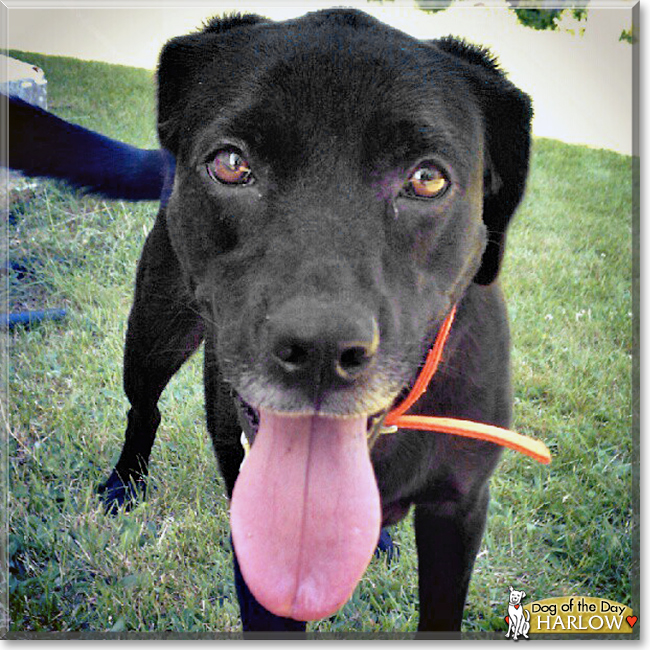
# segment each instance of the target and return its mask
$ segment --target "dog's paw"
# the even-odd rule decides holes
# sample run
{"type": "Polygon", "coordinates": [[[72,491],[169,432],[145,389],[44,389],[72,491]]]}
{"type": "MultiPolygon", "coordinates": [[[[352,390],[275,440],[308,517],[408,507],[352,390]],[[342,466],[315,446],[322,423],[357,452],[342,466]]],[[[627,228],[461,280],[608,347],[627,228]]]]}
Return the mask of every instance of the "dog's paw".
{"type": "Polygon", "coordinates": [[[144,478],[142,477],[125,482],[114,469],[108,479],[104,483],[99,486],[98,491],[104,505],[105,513],[109,515],[115,515],[121,509],[127,512],[133,508],[139,501],[144,499],[146,492],[146,483],[144,478]]]}

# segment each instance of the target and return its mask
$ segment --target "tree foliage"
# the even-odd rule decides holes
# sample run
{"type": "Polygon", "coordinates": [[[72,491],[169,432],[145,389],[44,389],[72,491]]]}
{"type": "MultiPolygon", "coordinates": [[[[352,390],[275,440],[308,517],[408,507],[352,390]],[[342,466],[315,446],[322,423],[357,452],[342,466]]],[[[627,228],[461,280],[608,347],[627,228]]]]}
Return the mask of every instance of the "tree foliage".
{"type": "MultiPolygon", "coordinates": [[[[578,20],[587,20],[587,0],[580,0],[576,2],[564,2],[552,1],[540,2],[540,0],[506,0],[507,4],[511,7],[521,24],[536,30],[556,30],[563,15],[569,13],[578,20]]],[[[427,13],[436,13],[449,7],[456,0],[414,0],[419,9],[427,13]]],[[[395,1],[393,0],[367,0],[371,2],[395,1]]]]}
{"type": "Polygon", "coordinates": [[[519,22],[528,27],[538,30],[557,30],[559,22],[565,13],[570,12],[575,19],[580,20],[587,20],[587,10],[583,2],[580,7],[573,3],[565,3],[567,7],[560,7],[556,6],[551,8],[537,7],[531,7],[531,3],[524,0],[506,0],[517,16],[519,22]]]}

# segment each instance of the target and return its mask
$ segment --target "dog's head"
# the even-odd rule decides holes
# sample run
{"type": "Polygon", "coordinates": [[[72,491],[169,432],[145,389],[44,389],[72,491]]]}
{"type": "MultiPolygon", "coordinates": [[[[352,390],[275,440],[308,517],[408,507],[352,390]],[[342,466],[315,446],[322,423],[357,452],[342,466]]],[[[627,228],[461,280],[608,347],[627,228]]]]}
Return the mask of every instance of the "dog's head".
{"type": "Polygon", "coordinates": [[[514,605],[518,605],[526,595],[526,592],[522,590],[521,591],[513,589],[511,585],[509,588],[510,592],[509,597],[509,604],[514,605]]]}
{"type": "MultiPolygon", "coordinates": [[[[172,241],[190,287],[205,313],[222,374],[243,401],[262,418],[262,426],[286,437],[287,450],[297,441],[327,433],[328,440],[350,440],[346,428],[363,438],[367,418],[387,410],[413,376],[441,320],[472,283],[489,284],[496,279],[501,261],[507,225],[522,195],[528,166],[530,106],[527,98],[508,82],[485,52],[451,39],[422,43],[357,11],[329,10],[278,24],[252,15],[211,21],[201,32],[171,40],[163,50],[158,71],[160,141],[177,159],[176,179],[165,213],[172,241]]],[[[299,613],[285,602],[274,608],[279,614],[313,618],[308,594],[299,613]]],[[[357,451],[334,452],[329,446],[330,463],[345,464],[357,451]]],[[[261,519],[260,507],[268,508],[268,484],[262,485],[255,516],[261,519]]],[[[365,469],[350,468],[355,481],[373,482],[365,469]]],[[[351,508],[378,509],[371,498],[351,508]]],[[[341,547],[339,531],[330,551],[333,558],[341,547]]],[[[322,503],[328,501],[324,482],[319,489],[322,503]]],[[[311,473],[328,475],[327,463],[311,473]]],[[[246,543],[232,530],[240,551],[246,543]]]]}
{"type": "Polygon", "coordinates": [[[523,193],[528,161],[530,108],[527,98],[509,83],[485,53],[451,39],[428,43],[417,41],[358,12],[334,10],[279,24],[251,16],[212,21],[202,32],[172,40],[163,50],[159,70],[159,131],[162,144],[177,157],[177,175],[166,213],[173,241],[195,295],[206,307],[208,320],[214,323],[223,373],[252,405],[305,412],[317,407],[337,416],[384,410],[413,373],[432,331],[472,281],[487,285],[497,277],[508,223],[523,193]],[[328,350],[309,350],[313,336],[341,349],[321,372],[313,367],[328,350]]]}

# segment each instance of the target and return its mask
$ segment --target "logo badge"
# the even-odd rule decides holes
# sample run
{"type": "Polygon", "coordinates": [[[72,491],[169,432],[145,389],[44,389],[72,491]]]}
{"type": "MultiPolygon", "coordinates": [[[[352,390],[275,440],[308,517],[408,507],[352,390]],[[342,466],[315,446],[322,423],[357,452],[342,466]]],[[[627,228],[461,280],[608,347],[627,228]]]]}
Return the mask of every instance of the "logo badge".
{"type": "Polygon", "coordinates": [[[521,638],[528,639],[530,634],[631,634],[638,620],[630,607],[605,598],[578,596],[549,598],[524,604],[522,602],[526,595],[525,591],[515,589],[510,585],[507,614],[504,618],[509,627],[505,637],[515,640],[521,638]]]}

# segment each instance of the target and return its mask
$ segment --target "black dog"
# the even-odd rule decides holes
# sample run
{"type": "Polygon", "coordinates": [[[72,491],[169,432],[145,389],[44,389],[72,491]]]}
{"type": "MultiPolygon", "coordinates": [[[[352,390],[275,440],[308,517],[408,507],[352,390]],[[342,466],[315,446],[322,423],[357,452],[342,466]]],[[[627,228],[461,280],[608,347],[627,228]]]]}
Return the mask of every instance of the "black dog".
{"type": "Polygon", "coordinates": [[[471,570],[482,537],[488,501],[488,481],[501,452],[491,443],[407,430],[368,442],[367,434],[412,384],[443,319],[455,304],[458,310],[440,369],[414,411],[508,426],[511,412],[507,316],[497,279],[508,224],[522,196],[528,169],[530,109],[528,98],[509,83],[486,52],[449,38],[428,43],[416,40],[357,11],[329,10],[279,24],[251,15],[212,20],[202,31],[170,41],[162,51],[158,74],[158,129],[165,153],[132,149],[15,102],[10,163],[31,173],[58,177],[107,195],[136,199],[162,196],[161,208],[140,260],[126,341],[124,383],[131,406],[122,455],[102,491],[109,507],[129,502],[133,485],[143,487],[160,414],[156,402],[171,377],[205,339],[205,387],[208,427],[231,502],[236,577],[245,630],[305,629],[303,621],[325,617],[343,605],[363,573],[382,527],[400,521],[414,505],[419,567],[420,631],[459,630],[471,570]],[[57,145],[76,152],[51,163],[37,158],[58,132],[57,145]],[[242,469],[241,428],[253,444],[242,469]],[[35,128],[36,115],[50,126],[35,128]]]}

